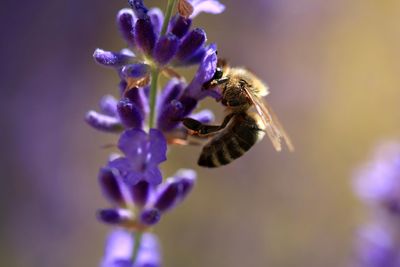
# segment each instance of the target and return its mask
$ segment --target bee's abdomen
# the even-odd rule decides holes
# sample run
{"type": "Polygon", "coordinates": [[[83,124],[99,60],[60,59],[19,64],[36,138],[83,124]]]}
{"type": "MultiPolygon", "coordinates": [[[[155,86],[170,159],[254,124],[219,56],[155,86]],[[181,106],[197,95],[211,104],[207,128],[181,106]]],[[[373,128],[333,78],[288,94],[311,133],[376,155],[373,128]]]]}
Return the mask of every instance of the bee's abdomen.
{"type": "Polygon", "coordinates": [[[257,125],[256,121],[250,116],[244,113],[236,116],[227,128],[217,135],[206,144],[203,149],[198,162],[199,165],[205,167],[217,167],[228,164],[234,160],[240,157],[254,145],[258,141],[262,139],[263,133],[257,125]]]}

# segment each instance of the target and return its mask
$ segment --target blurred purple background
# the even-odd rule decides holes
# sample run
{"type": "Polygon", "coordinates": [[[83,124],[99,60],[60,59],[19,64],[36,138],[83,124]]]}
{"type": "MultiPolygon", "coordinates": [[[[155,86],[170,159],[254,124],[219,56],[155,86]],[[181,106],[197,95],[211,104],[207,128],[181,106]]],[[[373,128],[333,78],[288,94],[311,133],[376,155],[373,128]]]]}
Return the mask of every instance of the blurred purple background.
{"type": "MultiPolygon", "coordinates": [[[[228,8],[221,16],[201,15],[195,24],[205,28],[210,42],[217,42],[220,54],[234,65],[248,66],[271,86],[269,101],[292,137],[296,147],[295,154],[274,152],[267,139],[238,161],[217,170],[205,170],[194,166],[200,149],[195,147],[175,148],[170,154],[169,161],[163,165],[164,173],[169,176],[179,167],[193,167],[199,171],[199,179],[193,195],[178,209],[164,218],[156,230],[163,245],[165,266],[220,266],[283,267],[320,266],[329,267],[345,266],[352,255],[353,233],[364,217],[363,210],[352,193],[349,179],[355,166],[367,157],[367,153],[378,140],[399,137],[400,100],[400,29],[398,25],[400,2],[395,0],[382,1],[264,0],[245,1],[221,0],[228,8]]],[[[124,45],[115,27],[114,19],[118,10],[126,5],[125,1],[43,1],[4,1],[0,10],[1,44],[1,112],[3,123],[1,135],[3,153],[0,160],[3,172],[0,190],[2,218],[0,222],[0,265],[13,267],[28,266],[96,266],[101,258],[106,233],[111,229],[95,221],[95,209],[108,205],[100,194],[96,179],[98,168],[105,163],[109,152],[102,145],[115,143],[117,137],[96,132],[83,122],[85,111],[96,107],[101,95],[117,92],[117,78],[114,72],[96,65],[91,56],[96,47],[119,51],[124,45]]],[[[222,119],[221,107],[208,100],[205,105],[214,108],[222,119]]],[[[164,6],[166,1],[147,1],[149,6],[164,6]]]]}

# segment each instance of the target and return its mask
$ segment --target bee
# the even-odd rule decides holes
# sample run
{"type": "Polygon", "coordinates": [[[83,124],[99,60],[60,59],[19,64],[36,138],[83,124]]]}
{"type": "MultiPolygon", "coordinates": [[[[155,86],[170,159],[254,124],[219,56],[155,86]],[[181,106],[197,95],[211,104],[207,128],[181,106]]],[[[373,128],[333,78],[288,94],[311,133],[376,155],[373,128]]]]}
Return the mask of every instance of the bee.
{"type": "Polygon", "coordinates": [[[198,161],[198,165],[211,168],[228,164],[245,154],[250,148],[262,139],[266,133],[277,151],[281,151],[283,141],[291,152],[294,150],[292,143],[286,132],[270,107],[263,98],[270,93],[266,84],[245,68],[234,67],[232,68],[223,62],[222,68],[218,67],[212,79],[203,85],[204,90],[215,88],[219,88],[222,96],[220,102],[227,107],[228,112],[221,125],[206,125],[196,120],[189,118],[183,118],[183,124],[188,130],[191,135],[210,139],[203,148],[198,161]],[[256,112],[250,112],[253,106],[256,112]]]}

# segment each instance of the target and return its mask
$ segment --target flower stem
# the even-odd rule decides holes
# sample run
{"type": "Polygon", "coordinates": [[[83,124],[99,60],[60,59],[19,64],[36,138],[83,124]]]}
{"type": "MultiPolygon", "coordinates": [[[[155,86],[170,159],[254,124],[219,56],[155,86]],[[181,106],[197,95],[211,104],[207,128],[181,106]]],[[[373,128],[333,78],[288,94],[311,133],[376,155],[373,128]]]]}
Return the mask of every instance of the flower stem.
{"type": "Polygon", "coordinates": [[[165,12],[165,16],[162,27],[161,34],[161,35],[165,35],[165,34],[167,30],[168,26],[172,13],[173,10],[176,2],[176,0],[168,0],[167,7],[165,12]]]}
{"type": "MultiPolygon", "coordinates": [[[[149,129],[154,128],[156,103],[157,92],[158,86],[158,79],[160,72],[160,70],[155,66],[153,66],[151,72],[151,77],[150,98],[150,110],[149,125],[149,129]]],[[[166,32],[169,24],[176,1],[177,0],[168,0],[167,7],[165,13],[165,15],[162,27],[161,35],[165,35],[166,32]]]]}
{"type": "Polygon", "coordinates": [[[150,97],[150,110],[149,125],[149,129],[154,128],[155,111],[156,107],[156,101],[158,82],[158,78],[160,73],[159,69],[155,66],[153,66],[151,72],[151,79],[150,94],[149,99],[150,97]]]}
{"type": "Polygon", "coordinates": [[[138,253],[141,243],[143,233],[139,231],[140,232],[133,233],[134,239],[134,243],[132,255],[131,259],[132,263],[132,265],[135,265],[137,259],[138,253]]]}

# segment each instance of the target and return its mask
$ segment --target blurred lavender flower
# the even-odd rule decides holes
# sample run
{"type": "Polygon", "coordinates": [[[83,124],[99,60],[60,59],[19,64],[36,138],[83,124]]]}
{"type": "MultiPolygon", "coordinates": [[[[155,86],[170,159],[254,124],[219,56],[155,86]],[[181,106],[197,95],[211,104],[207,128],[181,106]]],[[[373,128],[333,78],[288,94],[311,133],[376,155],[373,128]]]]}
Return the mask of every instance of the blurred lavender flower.
{"type": "Polygon", "coordinates": [[[359,230],[356,241],[356,253],[354,266],[367,267],[400,267],[400,158],[400,143],[391,142],[380,145],[377,149],[372,159],[357,170],[354,181],[354,188],[359,197],[370,207],[370,223],[359,230]]]}
{"type": "Polygon", "coordinates": [[[356,173],[354,181],[354,187],[356,192],[362,200],[371,205],[382,205],[387,211],[400,214],[400,144],[396,143],[386,143],[378,147],[372,160],[360,168],[356,173]]]}
{"type": "Polygon", "coordinates": [[[130,232],[122,229],[115,229],[109,236],[107,240],[103,259],[101,263],[101,267],[157,267],[161,266],[161,259],[159,242],[154,234],[148,233],[144,233],[141,239],[140,247],[138,249],[135,263],[133,265],[132,258],[135,244],[134,237],[130,232]]]}

